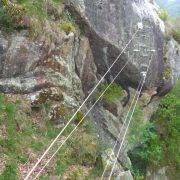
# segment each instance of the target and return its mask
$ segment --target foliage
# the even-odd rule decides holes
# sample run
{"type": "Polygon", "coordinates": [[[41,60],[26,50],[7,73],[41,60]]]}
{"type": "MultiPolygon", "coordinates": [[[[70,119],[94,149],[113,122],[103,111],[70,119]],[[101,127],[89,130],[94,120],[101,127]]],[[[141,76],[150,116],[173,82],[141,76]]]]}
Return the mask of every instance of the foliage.
{"type": "Polygon", "coordinates": [[[53,0],[54,3],[63,3],[65,1],[63,0],[53,0]]]}
{"type": "Polygon", "coordinates": [[[141,137],[142,141],[141,144],[135,148],[132,152],[129,153],[129,155],[131,159],[132,165],[129,169],[131,170],[133,175],[137,178],[134,179],[138,179],[146,174],[146,167],[151,166],[156,167],[160,166],[161,162],[162,162],[164,157],[163,150],[162,145],[161,147],[161,142],[153,124],[148,124],[146,128],[143,130],[141,134],[143,136],[141,137]]]}
{"type": "Polygon", "coordinates": [[[83,169],[81,168],[79,168],[71,174],[70,177],[71,180],[77,180],[81,179],[84,175],[83,169]]]}
{"type": "Polygon", "coordinates": [[[4,0],[3,3],[3,7],[0,8],[0,21],[3,28],[7,31],[12,31],[14,29],[19,29],[23,28],[24,24],[23,26],[23,19],[25,15],[25,9],[20,5],[18,5],[14,3],[7,1],[9,0],[4,0]]]}
{"type": "Polygon", "coordinates": [[[89,180],[97,178],[95,177],[100,177],[103,173],[104,168],[103,170],[103,164],[101,156],[98,156],[96,160],[95,164],[88,177],[88,178],[85,179],[89,180]]]}
{"type": "MultiPolygon", "coordinates": [[[[17,178],[16,177],[16,170],[15,166],[17,166],[17,163],[23,163],[23,164],[27,162],[28,158],[24,149],[29,148],[31,148],[36,151],[42,150],[43,145],[48,142],[46,141],[48,140],[42,138],[42,143],[39,137],[39,141],[33,141],[32,135],[33,136],[37,136],[41,134],[41,136],[44,134],[34,126],[31,121],[29,122],[28,123],[28,119],[23,120],[21,115],[19,118],[19,114],[18,110],[20,105],[18,100],[14,103],[9,101],[4,95],[0,95],[0,117],[4,116],[3,117],[3,122],[0,122],[6,124],[7,137],[2,137],[0,140],[0,146],[2,147],[1,151],[11,160],[7,162],[7,165],[5,170],[0,177],[0,179],[19,179],[17,178]],[[27,128],[23,129],[24,124],[20,124],[22,125],[21,131],[18,130],[20,121],[24,122],[23,123],[27,122],[25,126],[27,128]]],[[[23,118],[27,118],[23,115],[24,116],[23,118]]]]}
{"type": "Polygon", "coordinates": [[[54,125],[52,124],[53,123],[47,120],[45,124],[46,128],[45,132],[44,130],[43,133],[44,137],[46,138],[50,138],[50,139],[54,138],[58,135],[59,131],[59,129],[54,127],[54,125]]]}
{"type": "Polygon", "coordinates": [[[12,160],[8,162],[7,161],[4,172],[0,175],[0,180],[12,180],[10,179],[14,180],[18,180],[17,171],[17,163],[14,161],[12,160]]]}
{"type": "Polygon", "coordinates": [[[103,96],[103,100],[108,103],[110,103],[114,102],[123,96],[123,90],[119,85],[115,84],[115,83],[110,86],[106,83],[102,83],[104,84],[100,84],[97,89],[97,93],[96,94],[97,98],[106,90],[106,92],[105,92],[103,96]],[[106,89],[108,87],[107,91],[106,89]]]}
{"type": "Polygon", "coordinates": [[[163,77],[168,80],[172,75],[172,69],[170,67],[166,67],[168,68],[165,68],[163,73],[163,77]]]}
{"type": "MultiPolygon", "coordinates": [[[[58,28],[63,31],[65,31],[67,35],[71,32],[75,32],[76,29],[74,20],[68,12],[64,12],[60,15],[61,14],[58,14],[58,18],[52,18],[52,14],[48,11],[47,6],[47,1],[41,0],[35,1],[37,0],[16,0],[18,1],[11,3],[13,2],[5,1],[8,3],[4,3],[4,5],[0,10],[0,22],[1,28],[8,32],[15,30],[20,30],[26,28],[28,28],[30,37],[35,38],[41,33],[44,32],[44,27],[51,27],[51,29],[58,28]],[[56,23],[53,22],[56,21],[56,23]]],[[[53,0],[49,2],[53,7],[55,9],[53,13],[56,14],[58,8],[57,4],[62,4],[64,0],[53,0]]]]}
{"type": "Polygon", "coordinates": [[[168,13],[166,9],[160,9],[158,13],[160,18],[164,21],[166,21],[168,18],[168,13]]]}
{"type": "Polygon", "coordinates": [[[44,1],[42,0],[34,1],[36,0],[29,1],[31,0],[19,0],[19,3],[24,7],[26,11],[26,15],[31,18],[30,29],[30,34],[33,38],[34,37],[38,36],[39,33],[43,31],[43,25],[47,19],[48,17],[46,9],[44,6],[44,1]]]}
{"type": "Polygon", "coordinates": [[[61,152],[60,150],[57,156],[57,160],[58,159],[56,163],[55,170],[55,175],[62,175],[69,166],[75,162],[74,159],[74,157],[72,157],[72,153],[73,149],[69,146],[65,145],[66,146],[62,147],[61,152]]]}
{"type": "Polygon", "coordinates": [[[179,43],[180,43],[180,29],[176,28],[172,29],[172,30],[171,34],[174,39],[179,43]]]}
{"type": "Polygon", "coordinates": [[[171,164],[177,169],[180,163],[180,158],[178,153],[178,149],[180,144],[179,134],[180,130],[180,94],[179,96],[180,88],[180,82],[178,82],[176,86],[171,93],[164,98],[161,102],[160,107],[155,118],[157,124],[161,124],[161,126],[164,126],[166,130],[164,133],[164,138],[163,140],[166,146],[166,150],[169,157],[168,158],[171,164]]]}
{"type": "Polygon", "coordinates": [[[29,15],[31,17],[37,18],[38,20],[42,22],[43,21],[48,17],[47,14],[47,12],[44,6],[44,1],[42,0],[35,1],[35,0],[30,1],[28,0],[23,0],[23,1],[21,0],[21,5],[26,9],[27,15],[29,15]]]}
{"type": "Polygon", "coordinates": [[[93,165],[95,163],[97,155],[97,146],[95,137],[92,136],[88,134],[84,133],[80,136],[73,137],[73,143],[71,142],[69,142],[73,149],[74,149],[73,154],[73,156],[76,156],[78,162],[82,165],[93,165]]]}
{"type": "Polygon", "coordinates": [[[59,25],[60,29],[66,32],[66,34],[69,34],[71,32],[75,32],[75,28],[74,24],[70,21],[62,21],[59,25]]]}
{"type": "Polygon", "coordinates": [[[180,7],[179,0],[156,0],[157,4],[161,6],[160,7],[167,9],[168,12],[171,16],[178,17],[180,16],[180,12],[179,11],[180,7]]]}
{"type": "MultiPolygon", "coordinates": [[[[23,104],[19,104],[19,102],[13,103],[6,96],[2,95],[0,97],[0,119],[2,119],[1,123],[7,123],[8,137],[0,139],[0,146],[2,147],[2,151],[8,158],[12,160],[11,163],[13,166],[13,161],[17,167],[18,164],[23,164],[28,162],[28,154],[26,150],[28,148],[31,152],[35,153],[42,151],[46,144],[50,143],[51,139],[56,137],[60,130],[59,128],[55,127],[46,115],[47,112],[44,110],[41,112],[44,120],[40,122],[42,123],[33,122],[31,118],[27,114],[22,111],[23,104]],[[20,124],[20,130],[17,130],[17,124],[20,124]]],[[[95,126],[93,122],[88,118],[78,129],[62,148],[61,151],[58,152],[55,163],[55,168],[50,172],[48,172],[48,178],[50,174],[61,176],[66,172],[71,165],[88,165],[94,167],[94,171],[92,173],[93,177],[94,177],[99,168],[97,164],[97,160],[105,146],[95,135],[95,126]]],[[[3,172],[2,179],[11,179],[11,169],[7,165],[7,169],[3,172]]],[[[68,126],[68,127],[63,134],[63,136],[68,136],[75,126],[73,124],[68,126]]],[[[79,172],[75,172],[72,176],[76,179],[79,175],[79,172]]],[[[15,168],[13,169],[14,177],[16,176],[15,168]]],[[[81,112],[77,119],[81,119],[81,112]]]]}
{"type": "Polygon", "coordinates": [[[44,146],[42,142],[36,141],[32,141],[31,144],[31,148],[35,150],[36,151],[41,151],[43,147],[44,146]]]}
{"type": "Polygon", "coordinates": [[[7,32],[8,32],[12,31],[13,27],[12,26],[12,18],[7,14],[5,9],[2,7],[0,7],[0,26],[4,28],[6,31],[7,32]]]}
{"type": "MultiPolygon", "coordinates": [[[[94,136],[94,128],[93,130],[90,128],[94,127],[90,122],[88,119],[78,131],[73,134],[73,135],[62,148],[57,157],[57,161],[55,169],[55,174],[57,175],[61,175],[67,170],[68,172],[68,167],[73,164],[81,165],[86,166],[90,166],[94,167],[94,171],[90,174],[93,176],[98,175],[94,172],[98,172],[98,168],[102,168],[103,167],[99,167],[99,161],[97,160],[100,154],[104,148],[101,141],[94,136]]],[[[79,176],[79,172],[74,172],[71,177],[75,179],[79,176]]],[[[69,133],[66,134],[69,135],[69,133]]]]}
{"type": "Polygon", "coordinates": [[[77,112],[74,122],[77,124],[81,123],[80,124],[81,126],[84,122],[86,118],[85,117],[84,118],[85,114],[79,111],[80,112],[77,112]]]}
{"type": "Polygon", "coordinates": [[[143,131],[141,128],[142,134],[141,145],[135,148],[131,154],[131,160],[133,163],[133,169],[137,169],[140,173],[140,175],[144,175],[146,166],[155,168],[163,166],[169,166],[173,170],[174,177],[178,172],[180,161],[179,152],[180,138],[179,140],[180,124],[180,83],[179,81],[170,94],[167,95],[161,100],[158,111],[156,113],[153,117],[153,123],[148,124],[148,125],[143,131]]]}
{"type": "Polygon", "coordinates": [[[168,19],[166,23],[165,22],[166,30],[166,35],[165,37],[167,41],[171,39],[172,38],[174,38],[179,44],[180,42],[180,17],[176,18],[168,17],[168,19]]]}
{"type": "MultiPolygon", "coordinates": [[[[128,139],[129,143],[136,144],[143,141],[142,138],[142,134],[141,134],[144,129],[146,125],[143,119],[143,115],[142,117],[143,112],[141,107],[139,106],[137,106],[133,115],[130,127],[129,128],[128,135],[128,139]],[[140,129],[142,130],[139,130],[140,129]]],[[[131,113],[130,114],[131,116],[131,113]]]]}
{"type": "MultiPolygon", "coordinates": [[[[81,131],[76,132],[67,142],[65,146],[63,146],[61,150],[58,154],[57,159],[58,160],[56,164],[55,170],[55,174],[57,175],[61,175],[67,170],[69,166],[75,163],[80,165],[87,166],[94,166],[94,171],[92,172],[92,176],[94,172],[95,174],[95,169],[98,170],[95,168],[99,168],[97,160],[99,156],[98,154],[101,153],[102,147],[100,147],[100,144],[97,139],[94,135],[87,134],[86,132],[79,130],[81,131]]],[[[78,172],[80,171],[77,171],[72,174],[71,173],[71,178],[76,179],[81,173],[78,172]]]]}
{"type": "Polygon", "coordinates": [[[14,140],[17,132],[16,129],[17,128],[16,125],[15,118],[14,118],[16,110],[18,107],[18,102],[14,103],[10,103],[6,102],[4,95],[0,95],[0,113],[5,113],[7,118],[7,121],[6,121],[8,140],[6,141],[9,145],[9,147],[13,146],[14,147],[15,145],[14,140]]]}
{"type": "Polygon", "coordinates": [[[83,127],[84,128],[85,128],[86,133],[93,135],[95,135],[96,131],[96,127],[94,122],[90,119],[86,119],[88,120],[84,122],[83,127]]]}

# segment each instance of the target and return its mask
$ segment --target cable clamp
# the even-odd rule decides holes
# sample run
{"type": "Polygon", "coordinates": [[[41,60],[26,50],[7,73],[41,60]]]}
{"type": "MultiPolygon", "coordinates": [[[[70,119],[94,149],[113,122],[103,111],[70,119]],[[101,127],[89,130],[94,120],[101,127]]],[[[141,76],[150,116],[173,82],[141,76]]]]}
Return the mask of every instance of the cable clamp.
{"type": "Polygon", "coordinates": [[[141,30],[143,29],[143,25],[142,22],[138,22],[137,25],[138,29],[141,30]]]}
{"type": "Polygon", "coordinates": [[[143,78],[144,79],[145,79],[147,75],[147,71],[143,71],[142,70],[141,75],[143,78]]]}

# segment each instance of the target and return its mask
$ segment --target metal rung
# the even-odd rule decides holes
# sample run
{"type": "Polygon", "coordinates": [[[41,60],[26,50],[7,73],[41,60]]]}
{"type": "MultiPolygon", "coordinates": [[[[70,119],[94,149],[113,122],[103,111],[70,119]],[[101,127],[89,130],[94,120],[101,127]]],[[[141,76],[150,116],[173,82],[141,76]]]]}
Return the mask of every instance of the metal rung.
{"type": "Polygon", "coordinates": [[[151,50],[146,50],[149,52],[153,52],[157,51],[153,49],[151,50]]]}
{"type": "Polygon", "coordinates": [[[132,50],[135,52],[139,52],[141,50],[136,49],[132,50]]]}
{"type": "Polygon", "coordinates": [[[144,44],[139,44],[140,47],[148,47],[144,44]]]}
{"type": "Polygon", "coordinates": [[[138,22],[137,27],[138,25],[138,29],[142,30],[143,28],[143,26],[142,22],[138,22]]]}

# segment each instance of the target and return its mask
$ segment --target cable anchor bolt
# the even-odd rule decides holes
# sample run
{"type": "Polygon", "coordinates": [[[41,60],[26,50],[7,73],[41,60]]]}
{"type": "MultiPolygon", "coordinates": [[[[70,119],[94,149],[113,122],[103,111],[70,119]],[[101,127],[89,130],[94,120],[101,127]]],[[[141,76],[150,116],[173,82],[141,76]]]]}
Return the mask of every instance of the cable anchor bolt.
{"type": "Polygon", "coordinates": [[[142,22],[138,22],[137,25],[138,29],[141,30],[143,29],[143,23],[142,22]]]}

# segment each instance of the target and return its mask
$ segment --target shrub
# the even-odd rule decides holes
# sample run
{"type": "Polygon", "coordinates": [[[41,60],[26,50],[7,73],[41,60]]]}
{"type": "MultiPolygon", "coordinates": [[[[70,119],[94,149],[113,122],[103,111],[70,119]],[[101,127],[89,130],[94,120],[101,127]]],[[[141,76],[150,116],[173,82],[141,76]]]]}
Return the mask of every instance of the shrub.
{"type": "Polygon", "coordinates": [[[172,91],[170,94],[169,94],[163,99],[162,100],[160,104],[160,107],[157,113],[157,117],[159,117],[156,121],[157,124],[160,123],[165,127],[164,139],[163,140],[166,145],[166,153],[167,153],[169,157],[168,158],[172,165],[176,168],[178,168],[178,164],[180,164],[180,158],[178,153],[178,149],[180,144],[179,138],[179,134],[180,128],[179,130],[180,124],[180,98],[179,100],[180,94],[179,96],[180,88],[180,82],[178,82],[176,86],[172,91]]]}
{"type": "MultiPolygon", "coordinates": [[[[111,85],[106,91],[103,96],[103,100],[108,103],[110,103],[114,102],[119,99],[123,96],[123,89],[118,85],[114,83],[114,84],[111,85]]],[[[97,92],[96,95],[98,99],[99,97],[108,86],[108,84],[106,83],[102,83],[104,84],[100,84],[97,89],[97,92]]]]}
{"type": "Polygon", "coordinates": [[[0,179],[4,180],[8,180],[13,179],[14,180],[18,180],[17,171],[17,163],[14,161],[12,160],[8,162],[7,161],[4,172],[0,175],[0,179]]]}
{"type": "Polygon", "coordinates": [[[180,43],[180,29],[177,28],[177,29],[174,28],[171,33],[173,38],[179,43],[180,43]]]}
{"type": "Polygon", "coordinates": [[[178,176],[178,170],[180,162],[179,152],[180,140],[179,142],[180,122],[180,94],[179,96],[180,88],[180,83],[179,81],[170,94],[166,95],[161,101],[158,110],[152,119],[153,123],[149,124],[142,132],[142,140],[141,146],[135,148],[131,155],[131,161],[133,162],[133,166],[139,170],[143,174],[145,173],[145,169],[147,166],[155,168],[160,166],[161,167],[168,166],[174,170],[172,171],[174,177],[178,176]],[[161,127],[161,129],[158,128],[161,127]]]}
{"type": "Polygon", "coordinates": [[[170,67],[166,67],[168,68],[165,68],[163,73],[163,77],[168,80],[169,79],[171,78],[172,74],[172,69],[170,67]]]}
{"type": "Polygon", "coordinates": [[[36,141],[32,141],[31,144],[31,148],[36,151],[41,151],[42,150],[44,146],[42,142],[36,141]]]}
{"type": "Polygon", "coordinates": [[[46,129],[43,131],[42,135],[46,138],[50,138],[51,139],[56,137],[59,133],[59,129],[54,127],[53,123],[51,121],[47,120],[46,119],[45,127],[46,125],[46,129]]]}
{"type": "Polygon", "coordinates": [[[159,17],[164,21],[166,21],[168,18],[168,14],[167,10],[163,9],[160,9],[158,15],[159,13],[159,17]]]}
{"type": "Polygon", "coordinates": [[[70,176],[70,179],[73,180],[78,180],[82,179],[83,176],[84,178],[84,172],[82,168],[79,168],[73,172],[72,173],[70,176]]]}
{"type": "Polygon", "coordinates": [[[86,118],[84,116],[85,114],[79,111],[76,115],[74,122],[77,124],[81,123],[80,124],[81,126],[84,122],[86,118]]]}
{"type": "Polygon", "coordinates": [[[76,157],[78,161],[81,165],[93,165],[95,163],[97,156],[97,149],[96,138],[95,138],[92,136],[85,133],[83,133],[82,136],[76,137],[76,139],[74,139],[74,143],[72,144],[74,151],[73,150],[73,155],[76,156],[76,157]]]}
{"type": "MultiPolygon", "coordinates": [[[[139,106],[137,106],[135,110],[134,114],[132,118],[131,124],[128,131],[128,141],[132,144],[137,144],[143,141],[142,138],[142,134],[141,134],[144,129],[145,125],[146,126],[144,122],[142,114],[143,114],[142,108],[139,106]]],[[[131,113],[130,114],[131,116],[131,113]]]]}
{"type": "Polygon", "coordinates": [[[66,34],[69,34],[71,32],[75,32],[75,27],[73,23],[69,21],[62,21],[59,26],[61,30],[62,30],[66,32],[66,34]]]}
{"type": "Polygon", "coordinates": [[[99,155],[97,158],[94,166],[90,173],[88,178],[87,179],[87,180],[96,179],[95,177],[100,177],[103,173],[103,169],[104,171],[103,166],[102,157],[99,155]]]}
{"type": "Polygon", "coordinates": [[[84,122],[83,126],[85,129],[86,133],[93,135],[96,133],[96,129],[95,122],[92,122],[94,121],[90,119],[86,119],[88,120],[84,122]]]}
{"type": "Polygon", "coordinates": [[[66,145],[62,147],[61,151],[58,152],[56,165],[55,168],[55,175],[62,175],[69,166],[75,162],[74,160],[76,156],[73,157],[72,154],[73,149],[70,146],[66,145]]]}
{"type": "Polygon", "coordinates": [[[28,16],[33,17],[37,19],[38,21],[43,22],[48,17],[47,12],[44,6],[44,1],[42,0],[37,0],[39,1],[32,0],[34,1],[24,1],[22,4],[25,9],[26,9],[27,15],[30,15],[28,16]]]}
{"type": "Polygon", "coordinates": [[[0,8],[0,24],[1,28],[5,28],[3,29],[7,31],[5,32],[9,32],[13,30],[13,28],[12,23],[13,25],[12,18],[5,12],[7,11],[3,8],[0,8]]]}
{"type": "Polygon", "coordinates": [[[12,3],[9,3],[9,1],[5,1],[3,2],[4,6],[1,8],[0,13],[0,21],[2,25],[2,27],[9,31],[14,29],[18,29],[23,27],[25,13],[26,13],[24,8],[23,7],[23,6],[12,3]]]}
{"type": "Polygon", "coordinates": [[[149,125],[144,129],[144,130],[142,134],[142,143],[138,146],[131,152],[129,152],[129,156],[131,160],[132,164],[132,168],[131,166],[130,169],[135,177],[140,177],[145,175],[146,173],[146,168],[150,166],[151,167],[159,167],[161,164],[163,160],[164,156],[163,151],[162,144],[156,131],[155,132],[155,128],[149,125]]]}

